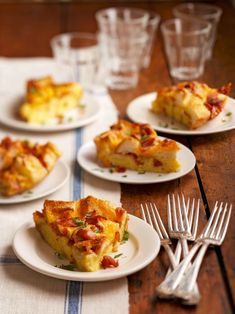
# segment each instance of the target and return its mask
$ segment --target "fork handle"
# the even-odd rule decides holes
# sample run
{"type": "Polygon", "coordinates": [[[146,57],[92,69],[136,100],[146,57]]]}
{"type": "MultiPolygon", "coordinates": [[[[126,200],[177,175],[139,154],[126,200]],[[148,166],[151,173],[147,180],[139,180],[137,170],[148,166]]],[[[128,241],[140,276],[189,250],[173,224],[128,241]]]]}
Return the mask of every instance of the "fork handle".
{"type": "MultiPolygon", "coordinates": [[[[196,280],[195,282],[192,289],[188,295],[187,294],[187,298],[186,298],[183,296],[180,297],[184,300],[182,302],[187,305],[193,305],[198,303],[201,297],[196,280]]],[[[183,257],[185,258],[189,252],[188,244],[186,239],[181,237],[180,242],[183,249],[183,257]]],[[[175,293],[174,291],[174,295],[177,296],[179,296],[175,293]]],[[[189,263],[189,268],[191,265],[191,263],[189,263]]],[[[176,289],[177,291],[177,288],[176,289]]]]}
{"type": "Polygon", "coordinates": [[[168,244],[163,244],[163,246],[166,252],[167,253],[170,260],[171,265],[173,269],[178,265],[178,263],[176,257],[173,252],[171,248],[168,244]]]}
{"type": "Polygon", "coordinates": [[[164,297],[165,294],[169,295],[170,294],[174,294],[175,289],[178,285],[191,260],[201,245],[201,243],[200,242],[196,242],[196,243],[192,248],[187,256],[183,259],[179,265],[175,267],[171,274],[169,274],[163,282],[156,288],[157,293],[160,297],[164,297]]]}
{"type": "Polygon", "coordinates": [[[196,258],[192,265],[189,267],[184,276],[175,290],[174,293],[177,297],[180,297],[186,299],[190,298],[190,296],[192,292],[195,285],[202,261],[208,247],[208,244],[203,244],[200,249],[196,258]]]}

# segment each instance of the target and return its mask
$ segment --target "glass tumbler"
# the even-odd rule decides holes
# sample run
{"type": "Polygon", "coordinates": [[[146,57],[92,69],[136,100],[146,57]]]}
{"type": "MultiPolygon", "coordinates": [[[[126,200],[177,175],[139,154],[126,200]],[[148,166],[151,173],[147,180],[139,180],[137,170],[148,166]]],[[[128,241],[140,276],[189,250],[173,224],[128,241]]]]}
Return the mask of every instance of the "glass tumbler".
{"type": "Polygon", "coordinates": [[[206,57],[209,59],[212,57],[212,54],[216,39],[218,24],[220,20],[222,13],[222,9],[219,7],[214,5],[202,3],[184,3],[178,5],[173,8],[173,13],[176,18],[185,19],[190,19],[195,18],[207,21],[207,22],[211,23],[211,32],[208,41],[208,49],[206,57]]]}
{"type": "Polygon", "coordinates": [[[101,61],[102,67],[106,69],[105,78],[106,85],[113,89],[126,89],[134,87],[137,85],[139,75],[139,71],[142,66],[143,57],[148,37],[146,29],[149,17],[149,15],[147,11],[141,9],[127,8],[109,8],[107,9],[101,10],[96,13],[96,17],[99,28],[99,42],[102,60],[101,61]]]}
{"type": "Polygon", "coordinates": [[[207,45],[208,40],[211,28],[210,24],[204,21],[198,20],[190,20],[172,19],[166,21],[162,23],[161,28],[162,33],[164,41],[165,51],[167,58],[169,69],[171,76],[177,79],[184,80],[191,80],[199,77],[204,71],[204,65],[206,57],[207,45]]]}
{"type": "Polygon", "coordinates": [[[60,34],[52,38],[51,45],[54,57],[61,69],[70,73],[70,79],[81,83],[84,87],[88,87],[96,82],[97,75],[98,71],[99,57],[99,50],[97,38],[96,34],[88,33],[84,33],[74,32],[72,33],[68,33],[60,34]]]}

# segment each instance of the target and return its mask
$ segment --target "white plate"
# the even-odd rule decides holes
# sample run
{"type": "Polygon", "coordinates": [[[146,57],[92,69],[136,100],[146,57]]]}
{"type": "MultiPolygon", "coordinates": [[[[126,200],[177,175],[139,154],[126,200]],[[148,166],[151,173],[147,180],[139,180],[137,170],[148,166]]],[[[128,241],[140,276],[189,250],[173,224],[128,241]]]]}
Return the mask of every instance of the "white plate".
{"type": "MultiPolygon", "coordinates": [[[[94,142],[88,142],[79,149],[77,159],[78,162],[83,169],[95,176],[108,180],[122,183],[135,184],[142,184],[157,183],[164,182],[176,179],[185,175],[193,169],[195,165],[196,160],[194,155],[188,148],[183,145],[179,143],[180,149],[177,155],[177,159],[178,159],[181,165],[181,169],[177,172],[167,173],[160,173],[146,172],[141,174],[136,171],[130,170],[127,169],[124,173],[110,172],[110,169],[101,167],[97,162],[96,153],[96,148],[94,142]]],[[[160,139],[164,139],[163,137],[159,137],[160,139]]]]}
{"type": "Polygon", "coordinates": [[[140,123],[148,123],[155,129],[159,131],[171,134],[190,135],[198,135],[209,134],[227,131],[235,128],[235,100],[229,97],[223,110],[215,119],[211,120],[204,125],[194,130],[190,130],[181,124],[172,120],[173,119],[162,115],[155,114],[150,110],[152,101],[156,98],[156,92],[152,93],[146,94],[136,98],[130,102],[127,108],[127,114],[130,119],[135,122],[140,123]]]}
{"type": "Polygon", "coordinates": [[[65,270],[54,266],[57,265],[68,264],[68,261],[62,260],[56,256],[54,251],[41,237],[34,226],[30,224],[25,225],[18,230],[15,235],[13,241],[13,249],[18,258],[26,265],[36,271],[49,276],[65,280],[86,281],[102,281],[114,279],[126,276],[138,271],[148,265],[158,254],[160,247],[160,240],[153,228],[142,220],[129,214],[130,219],[128,228],[129,234],[129,240],[120,245],[118,252],[111,254],[113,257],[118,254],[123,254],[118,258],[119,262],[119,266],[116,268],[105,269],[94,272],[85,272],[65,270]]]}
{"type": "Polygon", "coordinates": [[[70,172],[68,166],[62,160],[58,160],[54,168],[48,176],[44,179],[36,186],[30,190],[26,191],[21,194],[9,197],[7,197],[0,195],[0,204],[11,204],[31,201],[45,196],[50,194],[61,188],[66,182],[69,177],[70,172]]]}
{"type": "Polygon", "coordinates": [[[77,116],[75,120],[70,122],[64,122],[60,124],[48,125],[38,125],[30,124],[22,120],[17,116],[17,112],[19,107],[23,100],[23,96],[18,94],[19,95],[11,94],[1,94],[0,106],[1,110],[0,119],[0,123],[13,128],[21,130],[41,132],[52,132],[59,131],[68,130],[84,126],[96,120],[101,112],[101,107],[99,103],[95,101],[95,100],[91,95],[85,94],[82,98],[80,102],[81,104],[85,105],[84,109],[81,114],[77,116]]]}

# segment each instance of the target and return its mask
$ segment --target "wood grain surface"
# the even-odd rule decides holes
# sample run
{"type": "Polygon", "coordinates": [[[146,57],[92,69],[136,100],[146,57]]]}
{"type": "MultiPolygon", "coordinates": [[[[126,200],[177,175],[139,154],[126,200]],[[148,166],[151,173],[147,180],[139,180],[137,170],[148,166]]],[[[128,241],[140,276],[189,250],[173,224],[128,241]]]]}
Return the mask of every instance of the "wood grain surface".
{"type": "MultiPolygon", "coordinates": [[[[216,200],[235,204],[235,185],[234,181],[235,173],[234,163],[235,155],[235,130],[211,135],[190,137],[184,136],[170,136],[190,148],[196,156],[197,162],[195,169],[182,178],[168,183],[144,185],[121,185],[121,200],[124,207],[128,209],[130,213],[140,216],[140,204],[151,201],[157,204],[163,220],[166,224],[166,198],[168,193],[175,193],[182,192],[187,196],[201,199],[199,231],[203,228],[216,200]]],[[[200,273],[198,282],[202,298],[200,304],[196,307],[188,308],[174,301],[167,302],[157,299],[155,293],[156,286],[162,281],[169,265],[169,260],[162,249],[157,259],[144,269],[128,277],[130,299],[130,314],[155,313],[165,314],[192,313],[198,313],[227,314],[234,313],[235,283],[235,215],[233,211],[228,233],[221,248],[211,248],[206,255],[200,273]]],[[[11,57],[51,56],[50,43],[51,37],[58,33],[76,31],[97,32],[97,27],[94,15],[97,10],[103,8],[111,6],[123,6],[123,1],[78,1],[58,3],[50,0],[49,3],[0,3],[0,55],[11,57]]],[[[235,46],[235,12],[229,1],[209,1],[223,7],[223,15],[219,26],[217,40],[212,59],[206,63],[205,74],[199,79],[216,88],[230,82],[234,83],[231,96],[235,97],[235,60],[234,56],[235,46]]],[[[150,67],[141,71],[138,86],[133,89],[125,91],[109,91],[120,113],[120,118],[125,118],[127,105],[131,100],[140,95],[157,90],[158,88],[176,83],[169,75],[160,31],[158,30],[150,67]]],[[[164,20],[172,17],[172,9],[176,2],[172,1],[125,1],[125,6],[138,7],[158,12],[164,20]]]]}

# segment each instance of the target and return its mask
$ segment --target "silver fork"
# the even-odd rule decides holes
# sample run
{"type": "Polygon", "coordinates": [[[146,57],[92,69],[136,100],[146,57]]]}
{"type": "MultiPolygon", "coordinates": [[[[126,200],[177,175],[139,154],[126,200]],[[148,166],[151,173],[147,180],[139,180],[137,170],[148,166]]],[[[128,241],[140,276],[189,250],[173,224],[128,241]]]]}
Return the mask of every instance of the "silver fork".
{"type": "MultiPolygon", "coordinates": [[[[144,207],[141,203],[141,208],[142,216],[145,222],[149,223],[157,232],[159,236],[161,244],[165,250],[169,258],[171,264],[171,268],[173,269],[179,264],[181,253],[181,245],[177,246],[175,253],[172,250],[170,246],[171,242],[171,241],[166,230],[162,221],[156,205],[151,203],[147,204],[146,202],[144,207]]],[[[159,295],[159,297],[164,297],[165,299],[169,299],[174,297],[174,295],[172,294],[166,294],[164,295],[159,295]]],[[[168,270],[168,274],[170,273],[168,270]]]]}
{"type": "MultiPolygon", "coordinates": [[[[193,199],[191,203],[189,198],[186,205],[184,196],[182,193],[181,199],[178,193],[176,200],[174,194],[170,196],[168,193],[168,204],[167,208],[168,220],[168,231],[171,238],[179,239],[179,243],[181,244],[183,251],[183,257],[186,257],[189,251],[188,247],[187,240],[193,241],[196,237],[198,222],[200,203],[200,199],[198,199],[197,205],[195,210],[195,199],[193,199]]],[[[193,304],[198,303],[200,299],[200,295],[197,284],[195,284],[194,288],[191,292],[190,297],[187,298],[186,304],[193,304]]]]}
{"type": "Polygon", "coordinates": [[[158,286],[157,290],[161,293],[171,293],[176,295],[185,299],[189,297],[197,278],[201,263],[207,249],[210,244],[217,245],[221,245],[224,239],[227,229],[231,214],[232,206],[231,204],[228,210],[228,205],[223,206],[223,202],[219,206],[217,201],[210,217],[203,231],[192,248],[189,253],[163,282],[158,286]],[[192,265],[187,272],[185,276],[183,276],[189,265],[192,259],[201,246],[199,253],[192,265]]]}
{"type": "Polygon", "coordinates": [[[157,232],[159,236],[161,244],[164,248],[170,260],[171,265],[173,269],[178,265],[178,261],[177,261],[173,252],[170,246],[171,242],[171,241],[166,230],[162,221],[156,205],[151,203],[147,204],[146,202],[145,205],[141,204],[140,203],[142,216],[144,221],[150,224],[157,232]]]}

